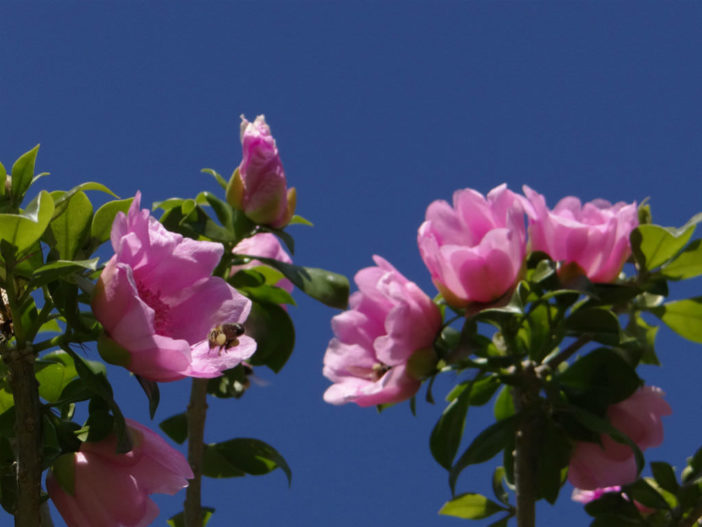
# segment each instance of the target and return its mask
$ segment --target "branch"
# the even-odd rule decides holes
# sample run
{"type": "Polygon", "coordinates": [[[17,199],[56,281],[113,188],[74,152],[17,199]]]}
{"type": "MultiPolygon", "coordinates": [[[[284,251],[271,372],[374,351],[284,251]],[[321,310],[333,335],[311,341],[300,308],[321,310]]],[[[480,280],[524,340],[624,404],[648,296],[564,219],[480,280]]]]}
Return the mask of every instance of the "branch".
{"type": "Polygon", "coordinates": [[[190,481],[187,489],[184,507],[185,527],[202,527],[201,486],[204,444],[204,432],[207,408],[207,388],[208,380],[193,378],[192,383],[190,401],[187,410],[188,436],[188,460],[194,475],[190,481]]]}
{"type": "Polygon", "coordinates": [[[554,369],[573,355],[583,346],[591,341],[593,337],[589,334],[583,334],[562,351],[556,355],[547,360],[545,363],[549,368],[554,369]]]}
{"type": "Polygon", "coordinates": [[[537,477],[536,470],[538,445],[539,423],[535,416],[538,410],[539,398],[539,382],[533,364],[528,363],[521,373],[522,384],[514,388],[513,395],[515,403],[515,409],[522,414],[516,433],[514,459],[514,473],[516,490],[517,510],[517,527],[535,527],[535,510],[537,477]]]}
{"type": "Polygon", "coordinates": [[[38,387],[34,371],[34,354],[30,347],[21,350],[11,349],[2,349],[2,357],[8,367],[10,384],[15,404],[15,424],[17,471],[17,503],[15,513],[15,527],[36,527],[40,525],[42,454],[41,420],[38,387]]]}

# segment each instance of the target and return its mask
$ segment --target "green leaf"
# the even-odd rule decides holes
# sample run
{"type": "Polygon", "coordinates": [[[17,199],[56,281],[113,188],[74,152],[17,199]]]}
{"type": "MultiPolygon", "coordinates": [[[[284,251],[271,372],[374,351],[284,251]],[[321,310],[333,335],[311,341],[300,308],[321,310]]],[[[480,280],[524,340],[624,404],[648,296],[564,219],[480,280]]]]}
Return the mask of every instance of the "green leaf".
{"type": "Polygon", "coordinates": [[[52,220],[49,227],[53,235],[55,242],[55,246],[61,259],[70,260],[74,258],[79,248],[81,247],[88,230],[92,218],[93,208],[91,203],[85,192],[79,191],[69,198],[61,213],[52,220]]]}
{"type": "Polygon", "coordinates": [[[5,194],[5,185],[7,178],[7,173],[5,168],[3,164],[1,162],[0,164],[0,197],[3,197],[5,194]]]}
{"type": "Polygon", "coordinates": [[[659,509],[670,509],[669,505],[660,493],[644,479],[639,479],[633,483],[624,486],[622,490],[630,497],[634,500],[648,507],[659,509]]]}
{"type": "Polygon", "coordinates": [[[43,285],[60,278],[64,278],[74,274],[86,271],[96,271],[99,259],[98,257],[87,260],[57,260],[37,268],[32,274],[32,284],[36,287],[43,285]]]}
{"type": "Polygon", "coordinates": [[[0,214],[0,238],[14,245],[19,253],[32,246],[42,235],[48,226],[54,211],[54,202],[49,193],[45,191],[41,191],[39,195],[27,206],[26,210],[18,214],[0,214]]]}
{"type": "Polygon", "coordinates": [[[328,306],[343,309],[347,308],[349,292],[349,282],[345,276],[322,269],[294,265],[268,258],[246,255],[242,255],[262,262],[280,271],[297,287],[309,296],[328,306]]]}
{"type": "Polygon", "coordinates": [[[503,449],[510,441],[515,432],[518,415],[517,415],[498,421],[481,432],[473,441],[464,452],[454,466],[450,469],[449,482],[453,492],[458,477],[463,469],[470,465],[484,462],[490,459],[503,449]]]}
{"type": "Polygon", "coordinates": [[[58,351],[46,355],[35,362],[36,376],[39,386],[39,393],[42,398],[51,403],[58,401],[65,387],[74,379],[78,376],[75,366],[69,355],[64,352],[58,351]]]}
{"type": "Polygon", "coordinates": [[[661,274],[668,279],[676,280],[680,280],[692,278],[702,274],[702,240],[699,239],[694,241],[689,245],[675,258],[669,263],[662,268],[661,274]]]}
{"type": "MultiPolygon", "coordinates": [[[[171,527],[185,527],[185,523],[184,512],[180,512],[167,520],[167,524],[171,527]]],[[[214,508],[206,507],[201,507],[202,513],[202,527],[206,527],[215,510],[214,508]]]]}
{"type": "Polygon", "coordinates": [[[36,157],[40,145],[36,145],[34,148],[20,156],[15,162],[12,167],[11,174],[11,193],[12,201],[15,206],[19,206],[26,192],[30,187],[34,174],[36,157]]]}
{"type": "Polygon", "coordinates": [[[279,305],[267,303],[254,302],[249,316],[244,325],[246,334],[256,340],[257,348],[255,353],[248,362],[254,365],[265,365],[277,373],[285,364],[293,351],[295,340],[294,326],[287,312],[279,305]]]}
{"type": "Polygon", "coordinates": [[[213,194],[208,192],[202,192],[201,195],[212,208],[220,223],[228,230],[233,231],[234,229],[234,209],[226,201],[222,200],[213,194]]]}
{"type": "Polygon", "coordinates": [[[550,420],[546,420],[540,429],[540,439],[538,445],[537,475],[538,497],[546,499],[550,504],[555,504],[561,487],[563,483],[563,470],[569,463],[571,451],[570,442],[564,432],[550,420]]]}
{"type": "Polygon", "coordinates": [[[577,310],[566,319],[565,326],[567,333],[573,336],[580,336],[584,334],[588,334],[592,335],[593,339],[604,344],[614,345],[619,344],[621,337],[621,332],[618,318],[612,311],[606,308],[598,307],[577,310]]]}
{"type": "Polygon", "coordinates": [[[599,348],[580,358],[571,365],[563,372],[557,375],[557,379],[569,400],[580,406],[587,408],[597,413],[604,412],[609,405],[625,400],[641,385],[641,381],[636,372],[620,355],[608,348],[599,348]]]}
{"type": "Polygon", "coordinates": [[[471,406],[481,406],[488,403],[501,385],[499,378],[495,374],[476,381],[474,384],[470,394],[470,402],[471,406]]]}
{"type": "Polygon", "coordinates": [[[135,374],[136,378],[146,395],[149,403],[149,410],[150,418],[153,419],[154,417],[160,401],[160,392],[158,383],[135,374]]]}
{"type": "Polygon", "coordinates": [[[312,227],[314,224],[300,215],[294,214],[296,215],[293,215],[288,225],[291,225],[300,224],[312,227]]]}
{"type": "Polygon", "coordinates": [[[209,477],[232,477],[230,476],[222,475],[228,471],[234,472],[233,476],[246,474],[255,475],[265,475],[278,468],[284,472],[290,486],[292,479],[292,473],[284,458],[272,447],[260,440],[248,438],[237,438],[220,443],[209,444],[205,446],[203,474],[209,477]]]}
{"type": "Polygon", "coordinates": [[[674,331],[683,337],[695,342],[702,343],[702,296],[689,299],[669,302],[657,307],[651,309],[650,311],[659,318],[674,331]]]}
{"type": "Polygon", "coordinates": [[[651,462],[650,464],[653,476],[660,487],[669,492],[676,494],[680,488],[674,470],[668,463],[662,462],[651,462]]]}
{"type": "Polygon", "coordinates": [[[493,473],[492,482],[492,486],[493,492],[495,496],[498,500],[506,505],[509,505],[509,495],[505,490],[503,484],[503,479],[505,478],[506,472],[505,468],[502,466],[498,466],[493,473]]]}
{"type": "Polygon", "coordinates": [[[640,225],[632,231],[630,238],[633,252],[637,260],[644,269],[652,270],[660,266],[672,258],[687,244],[695,229],[696,224],[702,221],[702,215],[698,214],[690,220],[681,228],[667,228],[650,224],[640,225]]]}
{"type": "Polygon", "coordinates": [[[465,390],[446,407],[431,433],[430,442],[430,450],[435,460],[445,469],[450,470],[454,458],[460,444],[464,429],[466,416],[470,403],[470,397],[475,381],[470,381],[465,390]]]}
{"type": "Polygon", "coordinates": [[[226,190],[227,185],[227,181],[216,171],[214,169],[208,168],[203,168],[200,173],[204,173],[212,175],[220,186],[224,189],[226,190]]]}
{"type": "Polygon", "coordinates": [[[116,216],[119,212],[127,213],[134,198],[127,199],[110,201],[101,206],[94,214],[90,228],[90,236],[94,241],[95,247],[110,239],[110,235],[113,223],[116,216]]]}
{"type": "Polygon", "coordinates": [[[493,411],[494,415],[497,420],[503,420],[515,414],[515,408],[510,386],[504,385],[500,391],[496,400],[495,401],[493,411]]]}
{"type": "Polygon", "coordinates": [[[473,493],[466,493],[460,495],[448,502],[440,509],[439,514],[457,517],[465,519],[480,519],[488,517],[498,512],[507,510],[506,509],[482,495],[473,493]]]}
{"type": "Polygon", "coordinates": [[[185,413],[179,413],[168,418],[161,422],[159,426],[172,440],[179,444],[183,444],[187,439],[188,430],[187,427],[187,417],[185,413]]]}

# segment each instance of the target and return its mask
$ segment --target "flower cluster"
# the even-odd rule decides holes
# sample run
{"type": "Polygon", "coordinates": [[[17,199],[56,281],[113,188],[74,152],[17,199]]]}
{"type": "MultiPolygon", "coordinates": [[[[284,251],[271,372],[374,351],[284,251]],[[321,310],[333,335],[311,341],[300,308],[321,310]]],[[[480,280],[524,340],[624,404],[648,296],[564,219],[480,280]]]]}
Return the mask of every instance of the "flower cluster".
{"type": "MultiPolygon", "coordinates": [[[[509,297],[523,274],[527,251],[542,251],[560,265],[572,265],[594,282],[610,282],[617,277],[630,253],[629,235],[638,222],[636,204],[611,204],[601,199],[582,205],[576,197],[566,197],[552,210],[547,210],[544,197],[525,186],[525,195],[514,194],[504,183],[484,196],[471,188],[454,192],[453,205],[438,199],[427,208],[425,221],[419,227],[417,240],[420,254],[436,287],[447,304],[456,309],[489,307],[509,297]]],[[[335,336],[330,343],[324,359],[324,374],[334,383],[325,393],[325,400],[335,404],[353,401],[362,406],[396,402],[413,396],[419,388],[419,379],[407,373],[408,360],[419,350],[430,348],[441,327],[440,317],[427,296],[383,259],[375,257],[377,267],[361,270],[355,279],[361,291],[352,297],[351,309],[331,321],[335,336]],[[392,356],[387,355],[388,343],[392,343],[392,356]]]]}

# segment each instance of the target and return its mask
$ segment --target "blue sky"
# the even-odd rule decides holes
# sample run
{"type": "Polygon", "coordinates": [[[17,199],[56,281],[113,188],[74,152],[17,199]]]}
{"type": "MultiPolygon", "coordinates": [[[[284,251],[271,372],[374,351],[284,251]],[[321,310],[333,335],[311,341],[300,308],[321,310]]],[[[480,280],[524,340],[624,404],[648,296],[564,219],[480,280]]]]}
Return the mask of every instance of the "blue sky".
{"type": "MultiPolygon", "coordinates": [[[[505,181],[516,191],[525,183],[545,194],[551,206],[564,195],[632,201],[650,196],[656,222],[679,226],[702,207],[702,60],[702,5],[690,2],[320,2],[172,2],[2,2],[0,8],[0,159],[6,166],[37,143],[41,143],[37,170],[51,172],[44,185],[64,189],[86,180],[103,181],[123,197],[142,190],[145,204],[171,196],[190,197],[216,185],[198,170],[208,166],[228,175],[240,161],[239,116],[264,113],[278,142],[289,183],[298,189],[298,212],[316,223],[314,228],[291,227],[297,243],[295,261],[352,275],[379,253],[433,296],[433,289],[416,247],[416,232],[432,199],[449,199],[455,189],[471,187],[484,192],[505,181]]],[[[329,383],[321,376],[322,358],[331,334],[329,319],[335,312],[296,294],[299,306],[290,310],[299,336],[294,356],[278,376],[260,371],[268,385],[252,388],[241,401],[212,401],[206,434],[208,442],[250,436],[267,441],[284,455],[294,471],[290,490],[282,474],[205,482],[205,503],[218,509],[211,525],[358,526],[452,526],[461,521],[435,515],[449,495],[446,473],[430,458],[428,436],[443,406],[420,403],[416,419],[404,404],[378,415],[373,409],[326,406],[321,397],[329,383]]],[[[702,351],[663,329],[657,344],[664,369],[645,368],[640,375],[665,390],[675,413],[667,419],[665,445],[646,456],[680,465],[700,445],[699,402],[695,396],[702,351]]],[[[148,424],[147,403],[135,381],[118,369],[109,370],[126,415],[148,424]]],[[[539,525],[588,525],[580,505],[570,503],[567,485],[557,508],[541,507],[539,525]]],[[[156,423],[185,407],[188,382],[163,385],[156,423]]],[[[492,463],[463,472],[457,490],[488,492],[492,463]]],[[[489,410],[469,414],[466,436],[472,437],[490,421],[489,410]]],[[[163,520],[182,508],[183,495],[158,499],[163,520]]],[[[436,384],[435,395],[443,397],[449,381],[436,384]]],[[[690,296],[699,294],[700,283],[692,282],[690,296]]]]}

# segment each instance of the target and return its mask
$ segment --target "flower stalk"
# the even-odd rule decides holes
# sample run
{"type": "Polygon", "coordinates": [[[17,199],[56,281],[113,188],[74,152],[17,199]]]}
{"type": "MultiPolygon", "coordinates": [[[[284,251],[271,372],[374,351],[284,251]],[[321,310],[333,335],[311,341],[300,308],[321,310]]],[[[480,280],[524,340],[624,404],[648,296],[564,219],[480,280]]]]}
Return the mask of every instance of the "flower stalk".
{"type": "Polygon", "coordinates": [[[202,527],[201,482],[203,470],[204,432],[207,409],[207,388],[208,380],[194,378],[192,382],[190,402],[187,408],[188,438],[188,461],[194,474],[186,490],[186,498],[184,504],[185,527],[202,527]]]}
{"type": "Polygon", "coordinates": [[[539,426],[538,412],[539,398],[539,383],[533,364],[528,363],[521,373],[522,381],[521,385],[514,388],[513,394],[516,410],[521,416],[515,433],[514,474],[516,490],[517,511],[516,515],[518,527],[535,527],[535,511],[537,476],[536,472],[539,426]]]}

